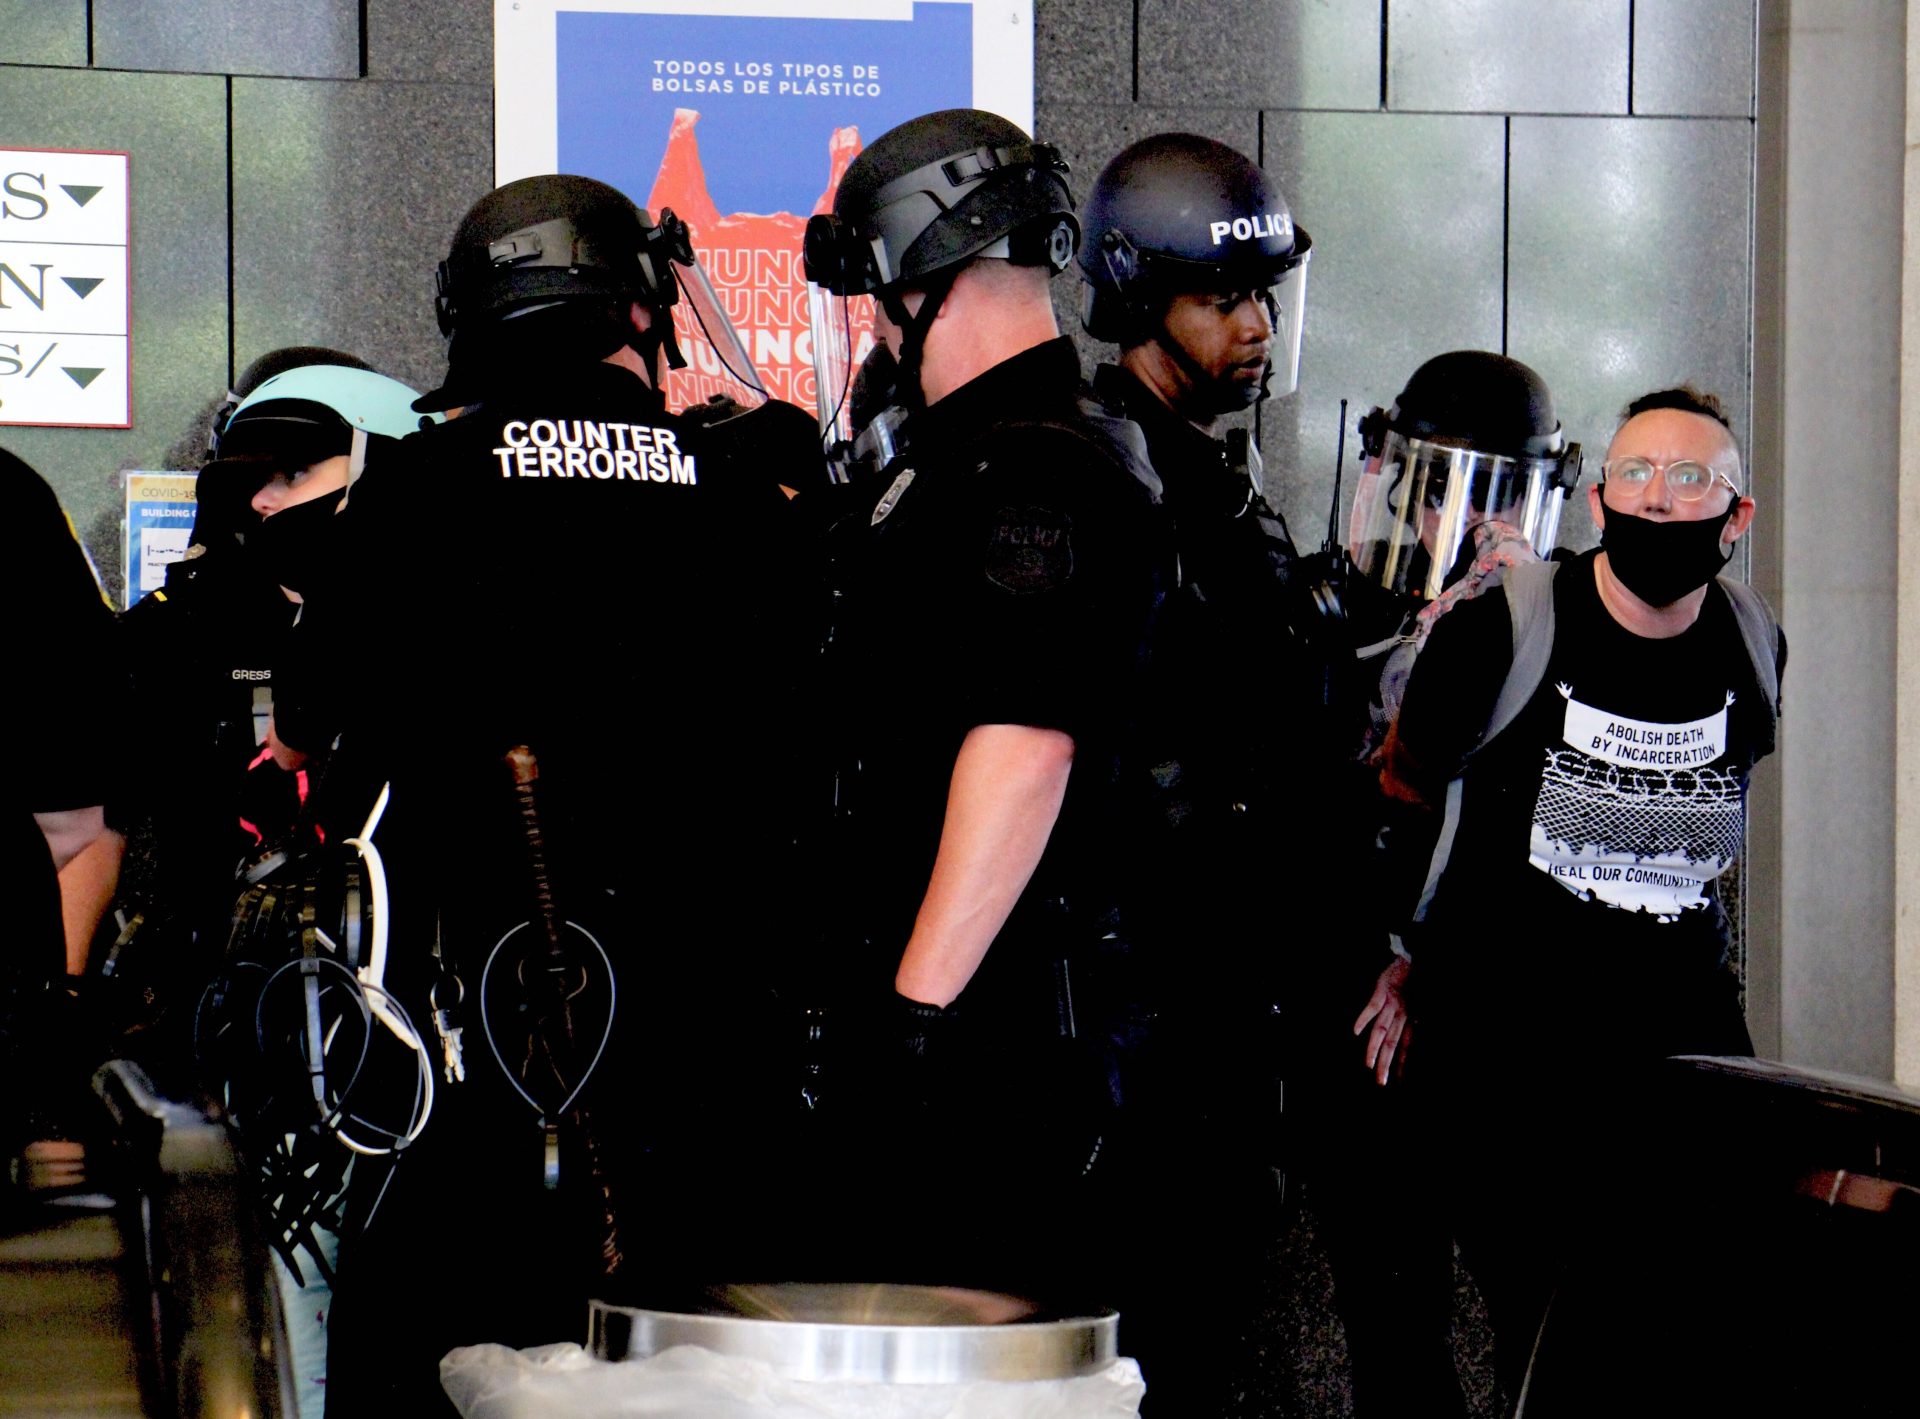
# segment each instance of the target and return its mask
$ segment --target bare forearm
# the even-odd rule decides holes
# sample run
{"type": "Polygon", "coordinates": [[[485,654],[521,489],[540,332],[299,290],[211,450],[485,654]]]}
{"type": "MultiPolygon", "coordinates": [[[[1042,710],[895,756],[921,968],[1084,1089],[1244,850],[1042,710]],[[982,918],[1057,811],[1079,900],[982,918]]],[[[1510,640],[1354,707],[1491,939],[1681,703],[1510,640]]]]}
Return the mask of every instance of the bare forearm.
{"type": "Polygon", "coordinates": [[[955,999],[973,976],[1038,865],[1063,802],[1073,756],[1073,741],[1065,732],[1017,725],[984,725],[970,730],[955,761],[937,859],[894,983],[902,995],[945,1006],[955,999]]]}

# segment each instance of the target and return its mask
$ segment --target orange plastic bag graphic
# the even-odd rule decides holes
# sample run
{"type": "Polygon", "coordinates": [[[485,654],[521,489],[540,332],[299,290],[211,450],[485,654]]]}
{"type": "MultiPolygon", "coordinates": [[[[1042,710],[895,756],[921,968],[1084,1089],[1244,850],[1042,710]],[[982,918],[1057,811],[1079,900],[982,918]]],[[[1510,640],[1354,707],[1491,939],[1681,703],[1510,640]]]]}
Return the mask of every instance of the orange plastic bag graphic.
{"type": "MultiPolygon", "coordinates": [[[[695,133],[699,112],[681,107],[675,113],[666,149],[646,205],[655,214],[670,208],[690,225],[695,251],[755,366],[768,396],[815,409],[815,378],[802,247],[806,216],[787,212],[721,214],[711,196],[695,133]]],[[[739,387],[685,306],[676,307],[676,335],[689,367],[671,373],[666,384],[669,407],[680,410],[719,394],[737,394],[739,387]]],[[[857,129],[851,126],[836,129],[829,142],[827,182],[812,212],[829,212],[840,178],[862,147],[857,129]]],[[[855,366],[873,346],[872,301],[852,302],[849,336],[855,366]]]]}

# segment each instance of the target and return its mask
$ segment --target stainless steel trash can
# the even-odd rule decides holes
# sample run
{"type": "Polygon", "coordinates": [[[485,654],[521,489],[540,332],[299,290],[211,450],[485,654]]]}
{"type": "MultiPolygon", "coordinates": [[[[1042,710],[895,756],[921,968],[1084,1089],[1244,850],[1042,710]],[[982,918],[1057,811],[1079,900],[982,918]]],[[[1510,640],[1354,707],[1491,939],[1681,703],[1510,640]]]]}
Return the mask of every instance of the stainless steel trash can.
{"type": "Polygon", "coordinates": [[[590,1314],[590,1350],[598,1359],[639,1361],[680,1344],[765,1363],[779,1375],[796,1380],[870,1382],[899,1385],[1070,1379],[1103,1371],[1117,1361],[1117,1312],[1064,1313],[1016,1296],[975,1290],[890,1284],[781,1284],[717,1287],[681,1305],[658,1309],[593,1302],[590,1314]]]}

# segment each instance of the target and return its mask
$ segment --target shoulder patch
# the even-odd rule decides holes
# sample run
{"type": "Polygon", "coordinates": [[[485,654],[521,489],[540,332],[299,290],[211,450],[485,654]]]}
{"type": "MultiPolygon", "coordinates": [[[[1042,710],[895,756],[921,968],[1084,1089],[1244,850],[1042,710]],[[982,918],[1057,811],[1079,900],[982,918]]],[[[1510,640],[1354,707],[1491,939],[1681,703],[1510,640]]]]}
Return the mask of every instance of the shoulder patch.
{"type": "Polygon", "coordinates": [[[1065,584],[1070,578],[1074,567],[1071,517],[1057,510],[1032,506],[1002,506],[991,518],[984,568],[988,581],[1016,595],[1043,592],[1065,584]]]}

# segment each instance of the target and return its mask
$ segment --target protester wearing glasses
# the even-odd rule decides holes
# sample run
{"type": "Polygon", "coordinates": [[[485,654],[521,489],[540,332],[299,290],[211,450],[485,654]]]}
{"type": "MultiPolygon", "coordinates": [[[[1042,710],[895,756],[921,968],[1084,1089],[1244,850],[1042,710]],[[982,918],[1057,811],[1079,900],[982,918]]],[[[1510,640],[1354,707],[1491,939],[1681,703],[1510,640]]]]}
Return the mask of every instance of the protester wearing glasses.
{"type": "Polygon", "coordinates": [[[1759,595],[1721,573],[1756,515],[1729,423],[1716,400],[1686,388],[1651,393],[1627,406],[1589,501],[1602,544],[1574,560],[1509,567],[1497,589],[1457,608],[1436,625],[1415,667],[1383,755],[1382,788],[1426,828],[1398,833],[1396,879],[1406,887],[1421,1047],[1407,1079],[1429,1103],[1456,1234],[1495,1324],[1496,1373],[1513,1401],[1562,1262],[1596,1239],[1623,1170],[1645,1170],[1631,1124],[1646,1067],[1673,1053],[1750,1053],[1719,884],[1740,850],[1750,771],[1775,745],[1785,639],[1759,595]]]}

